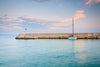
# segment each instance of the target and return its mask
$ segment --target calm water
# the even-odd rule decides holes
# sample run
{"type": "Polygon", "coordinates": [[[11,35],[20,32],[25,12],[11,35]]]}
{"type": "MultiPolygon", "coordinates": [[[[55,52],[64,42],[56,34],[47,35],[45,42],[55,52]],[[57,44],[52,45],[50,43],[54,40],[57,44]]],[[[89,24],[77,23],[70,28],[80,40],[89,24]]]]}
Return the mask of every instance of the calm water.
{"type": "Polygon", "coordinates": [[[0,35],[0,67],[100,67],[100,39],[90,39],[84,40],[86,39],[74,40],[75,41],[64,39],[43,39],[31,40],[33,39],[29,40],[16,40],[14,34],[13,36],[9,35],[8,37],[8,35],[4,36],[5,35],[0,35]]]}

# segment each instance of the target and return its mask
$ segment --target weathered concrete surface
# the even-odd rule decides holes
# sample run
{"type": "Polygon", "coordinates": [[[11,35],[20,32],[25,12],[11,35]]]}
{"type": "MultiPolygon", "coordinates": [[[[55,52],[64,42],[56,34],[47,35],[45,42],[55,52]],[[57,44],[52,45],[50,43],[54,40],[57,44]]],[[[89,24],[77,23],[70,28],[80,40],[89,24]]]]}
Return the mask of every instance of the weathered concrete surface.
{"type": "MultiPolygon", "coordinates": [[[[38,33],[34,34],[36,33],[32,34],[27,34],[29,33],[25,34],[20,34],[15,38],[18,39],[66,39],[73,33],[38,33]]],[[[95,39],[99,38],[100,40],[100,33],[76,33],[73,35],[77,36],[78,39],[95,39]]]]}
{"type": "Polygon", "coordinates": [[[100,36],[96,37],[99,39],[100,39],[100,36]]]}

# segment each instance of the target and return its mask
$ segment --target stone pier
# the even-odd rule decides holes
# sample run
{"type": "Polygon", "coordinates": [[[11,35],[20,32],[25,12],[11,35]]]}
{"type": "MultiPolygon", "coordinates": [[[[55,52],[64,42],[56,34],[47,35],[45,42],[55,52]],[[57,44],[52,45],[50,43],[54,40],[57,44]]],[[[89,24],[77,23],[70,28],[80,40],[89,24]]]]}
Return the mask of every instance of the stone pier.
{"type": "MultiPolygon", "coordinates": [[[[20,34],[15,38],[18,39],[68,39],[68,37],[73,33],[32,33],[34,34],[30,33],[25,33],[27,34],[23,33],[25,34],[20,34]]],[[[77,36],[78,39],[100,39],[100,33],[76,33],[73,35],[77,36]]]]}

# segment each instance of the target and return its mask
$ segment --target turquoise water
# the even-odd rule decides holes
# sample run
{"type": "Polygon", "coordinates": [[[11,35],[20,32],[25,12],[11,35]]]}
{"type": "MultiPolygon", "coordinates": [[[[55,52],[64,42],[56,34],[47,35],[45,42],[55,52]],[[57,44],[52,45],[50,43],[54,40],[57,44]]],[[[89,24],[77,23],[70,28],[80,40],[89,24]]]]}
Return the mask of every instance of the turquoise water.
{"type": "Polygon", "coordinates": [[[34,39],[26,40],[17,40],[15,39],[15,35],[11,36],[12,35],[7,36],[9,35],[4,36],[6,35],[0,35],[0,67],[100,67],[100,39],[82,39],[71,41],[73,40],[61,39],[40,39],[32,40],[34,39]]]}

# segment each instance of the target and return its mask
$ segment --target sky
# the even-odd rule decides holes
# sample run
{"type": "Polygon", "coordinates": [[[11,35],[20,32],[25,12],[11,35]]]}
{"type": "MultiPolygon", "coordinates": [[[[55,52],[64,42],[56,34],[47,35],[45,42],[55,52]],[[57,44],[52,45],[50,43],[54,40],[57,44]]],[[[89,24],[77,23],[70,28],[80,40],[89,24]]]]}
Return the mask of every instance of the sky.
{"type": "Polygon", "coordinates": [[[71,33],[72,31],[72,18],[74,18],[74,24],[75,33],[100,33],[100,0],[0,0],[0,33],[3,34],[7,33],[8,34],[31,33],[71,33]],[[25,29],[26,27],[27,31],[25,33],[25,29]]]}

